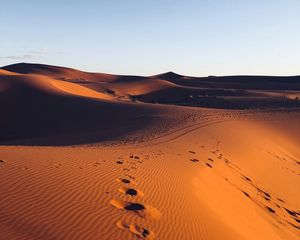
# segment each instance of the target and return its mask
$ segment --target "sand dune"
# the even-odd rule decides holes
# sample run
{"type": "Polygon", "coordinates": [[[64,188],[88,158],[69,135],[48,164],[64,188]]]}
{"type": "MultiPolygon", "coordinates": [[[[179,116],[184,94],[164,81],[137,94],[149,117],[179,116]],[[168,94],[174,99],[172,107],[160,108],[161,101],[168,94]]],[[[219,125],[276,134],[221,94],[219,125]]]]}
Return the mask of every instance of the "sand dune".
{"type": "Polygon", "coordinates": [[[0,85],[1,92],[0,99],[0,103],[3,116],[0,121],[2,131],[1,132],[0,139],[9,143],[10,140],[16,140],[24,145],[29,138],[36,144],[49,145],[54,145],[96,142],[105,139],[110,139],[129,131],[139,129],[139,127],[148,124],[151,120],[142,117],[161,111],[159,108],[154,109],[152,106],[141,106],[128,103],[118,102],[114,101],[112,96],[94,91],[88,88],[73,83],[56,80],[48,77],[38,75],[24,74],[12,75],[2,74],[0,77],[1,84],[0,85]],[[69,135],[78,135],[77,139],[72,139],[69,135]],[[129,112],[134,112],[134,115],[124,114],[129,112]],[[56,134],[59,134],[59,140],[56,139],[56,134]]]}
{"type": "Polygon", "coordinates": [[[174,88],[179,87],[174,84],[170,82],[158,79],[139,78],[129,81],[126,79],[120,78],[119,80],[105,84],[101,83],[82,83],[81,85],[99,92],[103,92],[112,95],[120,100],[124,100],[128,101],[137,100],[139,96],[170,88],[174,88]]]}
{"type": "Polygon", "coordinates": [[[2,69],[13,72],[23,74],[31,74],[47,76],[57,79],[62,80],[77,82],[96,81],[109,81],[117,79],[114,75],[98,73],[90,73],[81,71],[74,69],[49,65],[39,64],[17,63],[19,64],[14,64],[3,67],[2,68],[2,69]]]}
{"type": "Polygon", "coordinates": [[[300,76],[283,77],[261,76],[232,76],[218,77],[214,76],[206,77],[193,77],[180,75],[173,72],[169,72],[149,77],[112,75],[99,73],[89,73],[67,68],[37,64],[29,64],[23,63],[3,67],[2,69],[18,73],[27,74],[37,74],[68,82],[72,82],[101,93],[127,102],[134,101],[149,103],[156,103],[198,107],[230,109],[285,108],[291,108],[300,107],[299,95],[300,95],[300,76]]]}
{"type": "Polygon", "coordinates": [[[214,240],[225,239],[295,240],[300,238],[300,179],[300,121],[300,110],[297,99],[298,87],[293,88],[294,80],[280,80],[275,87],[267,89],[262,83],[242,83],[248,79],[213,79],[214,87],[208,87],[201,80],[170,73],[147,77],[92,74],[54,66],[17,64],[0,69],[0,107],[1,111],[0,156],[0,239],[125,239],[204,239],[214,240]],[[207,100],[206,108],[192,99],[201,94],[207,100]],[[227,96],[233,103],[224,106],[224,100],[227,96]],[[267,102],[260,108],[260,102],[267,102]]]}

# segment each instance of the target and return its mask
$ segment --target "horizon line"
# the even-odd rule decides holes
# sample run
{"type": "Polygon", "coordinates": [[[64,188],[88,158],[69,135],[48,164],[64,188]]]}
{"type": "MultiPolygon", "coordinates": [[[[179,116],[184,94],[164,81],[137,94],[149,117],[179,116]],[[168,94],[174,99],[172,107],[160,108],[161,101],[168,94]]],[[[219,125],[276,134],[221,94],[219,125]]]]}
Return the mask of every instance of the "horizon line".
{"type": "Polygon", "coordinates": [[[132,76],[149,77],[153,77],[161,75],[170,74],[179,75],[177,76],[192,78],[204,78],[223,77],[274,77],[300,77],[300,74],[296,75],[277,75],[257,74],[236,74],[222,75],[212,74],[204,76],[199,76],[182,74],[171,70],[169,71],[154,74],[150,75],[127,74],[121,74],[104,72],[100,71],[101,72],[94,71],[80,70],[82,69],[66,66],[58,65],[54,65],[46,63],[30,62],[15,62],[17,63],[12,63],[7,65],[1,66],[0,65],[0,69],[4,69],[5,70],[4,68],[9,66],[25,64],[30,65],[40,65],[54,67],[61,68],[65,68],[93,74],[103,74],[121,76],[132,76]]]}

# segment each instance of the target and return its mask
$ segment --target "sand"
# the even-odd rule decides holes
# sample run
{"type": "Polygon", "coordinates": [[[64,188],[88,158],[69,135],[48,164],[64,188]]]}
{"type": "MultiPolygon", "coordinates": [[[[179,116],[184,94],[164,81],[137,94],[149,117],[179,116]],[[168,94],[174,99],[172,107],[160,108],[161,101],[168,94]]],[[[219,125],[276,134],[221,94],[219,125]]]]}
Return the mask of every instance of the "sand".
{"type": "MultiPolygon", "coordinates": [[[[55,79],[48,74],[17,73],[1,70],[0,102],[3,115],[1,122],[0,171],[0,239],[252,239],[299,239],[300,205],[300,128],[300,110],[296,108],[248,109],[241,110],[202,108],[157,104],[149,104],[141,102],[121,101],[117,96],[73,82],[55,79]],[[42,108],[35,101],[47,107],[42,108]]],[[[154,84],[147,77],[136,91],[149,92],[177,87],[175,83],[157,84],[167,80],[154,76],[154,84]]],[[[111,77],[106,84],[115,85],[121,84],[119,92],[124,88],[123,93],[134,91],[134,85],[126,85],[129,76],[113,82],[111,77]]]]}

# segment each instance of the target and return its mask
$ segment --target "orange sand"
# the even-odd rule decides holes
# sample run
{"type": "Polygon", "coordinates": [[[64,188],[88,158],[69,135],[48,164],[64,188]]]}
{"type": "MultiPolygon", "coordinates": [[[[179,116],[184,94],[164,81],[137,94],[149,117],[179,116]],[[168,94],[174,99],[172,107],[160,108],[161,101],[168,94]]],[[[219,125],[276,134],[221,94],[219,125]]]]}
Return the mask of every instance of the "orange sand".
{"type": "MultiPolygon", "coordinates": [[[[259,239],[282,240],[299,239],[300,205],[300,113],[299,109],[255,110],[222,110],[146,104],[119,101],[116,97],[73,82],[54,79],[51,74],[13,73],[1,70],[0,106],[10,103],[15,107],[25,108],[32,118],[25,117],[20,109],[13,111],[8,108],[2,108],[1,132],[0,161],[0,239],[190,239],[259,239]],[[58,126],[53,126],[51,119],[45,124],[36,121],[33,125],[25,121],[44,120],[40,114],[61,114],[53,119],[58,126]],[[33,107],[36,99],[49,107],[43,109],[33,107]],[[69,110],[73,103],[78,107],[75,112],[69,110]],[[58,101],[62,98],[61,104],[50,104],[51,101],[58,101]],[[17,129],[14,134],[5,129],[17,129]],[[115,120],[107,117],[112,113],[115,120]],[[70,101],[68,105],[64,105],[65,101],[70,101]]],[[[124,83],[124,92],[134,91],[124,83]]]]}

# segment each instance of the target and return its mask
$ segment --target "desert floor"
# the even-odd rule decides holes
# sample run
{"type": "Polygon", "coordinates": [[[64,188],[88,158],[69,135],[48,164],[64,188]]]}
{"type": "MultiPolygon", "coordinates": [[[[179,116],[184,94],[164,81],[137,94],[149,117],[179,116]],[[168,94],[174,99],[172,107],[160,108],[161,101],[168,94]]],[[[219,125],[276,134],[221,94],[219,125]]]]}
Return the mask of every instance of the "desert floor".
{"type": "Polygon", "coordinates": [[[215,111],[211,114],[205,114],[205,110],[199,109],[180,126],[150,137],[140,132],[135,133],[134,141],[111,141],[101,145],[54,147],[48,146],[1,146],[0,183],[0,225],[1,239],[188,239],[299,239],[300,203],[300,156],[299,111],[266,112],[244,111],[215,111]]]}

